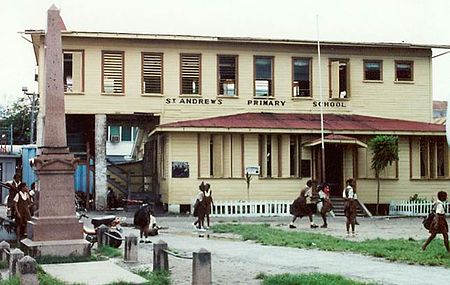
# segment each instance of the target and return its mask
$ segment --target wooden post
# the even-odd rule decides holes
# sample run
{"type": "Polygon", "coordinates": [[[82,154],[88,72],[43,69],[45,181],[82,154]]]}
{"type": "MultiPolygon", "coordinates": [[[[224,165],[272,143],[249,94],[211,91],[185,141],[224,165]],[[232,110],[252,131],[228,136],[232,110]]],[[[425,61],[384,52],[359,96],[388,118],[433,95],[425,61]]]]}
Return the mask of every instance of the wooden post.
{"type": "Polygon", "coordinates": [[[130,236],[125,237],[124,256],[124,261],[127,262],[137,262],[138,260],[138,245],[137,238],[136,236],[131,234],[130,236]]]}
{"type": "Polygon", "coordinates": [[[90,200],[90,148],[89,139],[86,143],[86,156],[87,166],[86,185],[86,196],[87,198],[85,208],[89,210],[90,208],[89,202],[90,200]]]}
{"type": "Polygon", "coordinates": [[[18,269],[18,273],[20,281],[20,285],[39,285],[39,282],[37,276],[37,264],[36,260],[29,256],[25,256],[19,260],[17,265],[18,269]]]}
{"type": "Polygon", "coordinates": [[[12,250],[10,255],[9,270],[9,278],[16,276],[17,272],[17,264],[20,259],[24,257],[24,252],[23,252],[19,249],[17,248],[12,250]]]}
{"type": "Polygon", "coordinates": [[[198,252],[193,252],[192,275],[192,285],[212,285],[211,257],[211,253],[205,249],[201,248],[198,252]]]}
{"type": "Polygon", "coordinates": [[[168,260],[168,256],[167,252],[164,251],[168,249],[168,247],[167,243],[161,240],[157,241],[159,242],[154,243],[153,250],[153,271],[162,270],[167,270],[169,269],[168,260]]]}

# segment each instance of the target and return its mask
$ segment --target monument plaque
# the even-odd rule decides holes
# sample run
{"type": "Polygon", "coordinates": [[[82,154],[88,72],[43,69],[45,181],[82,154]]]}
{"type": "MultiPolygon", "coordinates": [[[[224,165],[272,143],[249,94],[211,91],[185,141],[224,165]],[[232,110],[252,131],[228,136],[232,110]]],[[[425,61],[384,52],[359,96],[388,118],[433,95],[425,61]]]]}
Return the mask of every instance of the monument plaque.
{"type": "Polygon", "coordinates": [[[62,47],[61,30],[65,30],[65,26],[57,8],[53,4],[48,11],[47,30],[45,37],[45,104],[43,145],[41,149],[41,154],[34,159],[34,168],[40,182],[40,194],[39,215],[28,222],[28,238],[21,241],[30,256],[51,255],[67,256],[72,255],[90,255],[89,243],[83,239],[83,230],[82,225],[77,218],[75,213],[74,192],[74,180],[73,175],[77,165],[77,160],[68,150],[66,136],[62,60],[62,47]]]}

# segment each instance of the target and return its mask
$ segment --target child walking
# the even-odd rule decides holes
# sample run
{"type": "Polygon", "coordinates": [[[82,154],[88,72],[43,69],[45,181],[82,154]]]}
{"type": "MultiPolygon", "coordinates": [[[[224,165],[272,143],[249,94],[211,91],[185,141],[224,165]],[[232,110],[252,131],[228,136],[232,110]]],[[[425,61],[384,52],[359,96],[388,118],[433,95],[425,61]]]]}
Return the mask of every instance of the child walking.
{"type": "Polygon", "coordinates": [[[450,252],[448,236],[448,226],[447,222],[445,218],[445,209],[443,204],[447,199],[447,193],[444,191],[439,191],[437,194],[438,199],[433,206],[435,217],[431,223],[429,231],[430,235],[429,237],[423,245],[421,249],[425,251],[430,242],[435,238],[438,233],[443,235],[444,244],[447,251],[450,252]]]}

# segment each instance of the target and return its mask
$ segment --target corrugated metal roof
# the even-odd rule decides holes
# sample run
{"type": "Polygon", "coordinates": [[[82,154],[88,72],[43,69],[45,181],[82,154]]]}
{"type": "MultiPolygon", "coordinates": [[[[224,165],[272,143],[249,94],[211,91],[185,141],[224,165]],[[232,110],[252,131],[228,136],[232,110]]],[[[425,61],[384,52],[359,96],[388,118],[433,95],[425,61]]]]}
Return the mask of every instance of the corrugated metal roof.
{"type": "MultiPolygon", "coordinates": [[[[281,129],[320,130],[320,114],[303,114],[281,113],[245,113],[194,120],[181,121],[159,125],[159,128],[225,128],[229,129],[238,128],[281,129]]],[[[445,133],[445,126],[437,124],[403,120],[357,115],[324,114],[324,129],[328,131],[352,131],[401,132],[441,132],[445,133]]]]}
{"type": "MultiPolygon", "coordinates": [[[[361,147],[367,148],[367,144],[364,143],[355,138],[347,136],[342,135],[330,134],[331,135],[324,136],[323,141],[324,139],[324,143],[329,143],[348,144],[352,144],[357,145],[361,147]]],[[[322,140],[321,138],[304,143],[303,145],[306,146],[315,146],[321,144],[322,140]]]]}

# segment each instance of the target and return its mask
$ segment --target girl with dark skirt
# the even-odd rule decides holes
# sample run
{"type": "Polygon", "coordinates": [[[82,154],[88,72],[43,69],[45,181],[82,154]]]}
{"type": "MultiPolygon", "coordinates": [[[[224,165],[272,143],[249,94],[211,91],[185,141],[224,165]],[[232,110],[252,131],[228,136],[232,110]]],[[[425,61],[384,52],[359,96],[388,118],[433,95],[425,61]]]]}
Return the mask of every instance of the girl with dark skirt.
{"type": "Polygon", "coordinates": [[[206,229],[209,229],[210,225],[210,220],[211,208],[214,204],[212,196],[212,192],[210,184],[207,183],[205,186],[204,196],[205,210],[205,215],[207,224],[206,229]]]}
{"type": "Polygon", "coordinates": [[[425,251],[430,242],[435,238],[438,233],[443,235],[444,244],[446,248],[447,252],[450,252],[448,236],[448,226],[447,222],[445,218],[445,208],[443,204],[447,199],[447,193],[443,191],[439,191],[437,195],[438,199],[433,206],[435,217],[431,223],[429,231],[430,235],[429,237],[423,245],[421,249],[425,251]]]}
{"type": "Polygon", "coordinates": [[[294,216],[292,221],[288,227],[292,229],[297,227],[294,224],[295,220],[299,217],[301,218],[308,215],[310,222],[310,228],[316,228],[319,226],[313,223],[313,211],[315,207],[315,203],[313,203],[312,198],[312,187],[313,183],[312,180],[308,180],[304,188],[302,189],[298,198],[294,200],[293,204],[291,206],[290,213],[294,216]]]}
{"type": "Polygon", "coordinates": [[[194,211],[193,213],[194,217],[197,217],[197,220],[192,224],[198,229],[202,229],[204,226],[204,219],[206,214],[206,210],[205,195],[204,193],[206,186],[203,181],[199,186],[199,190],[198,192],[196,201],[194,205],[194,211]]]}
{"type": "Polygon", "coordinates": [[[343,197],[345,201],[344,208],[344,213],[346,217],[346,226],[347,236],[351,235],[350,234],[349,230],[351,225],[352,232],[352,236],[355,236],[355,229],[357,209],[357,195],[352,186],[353,186],[354,180],[353,178],[348,178],[346,181],[346,187],[343,192],[343,197]]]}
{"type": "Polygon", "coordinates": [[[15,205],[14,204],[15,209],[16,217],[15,217],[17,241],[20,241],[25,235],[28,220],[31,220],[30,208],[31,202],[28,189],[26,183],[21,183],[18,187],[18,191],[15,196],[13,200],[15,205]]]}

